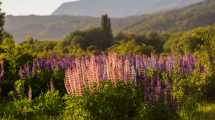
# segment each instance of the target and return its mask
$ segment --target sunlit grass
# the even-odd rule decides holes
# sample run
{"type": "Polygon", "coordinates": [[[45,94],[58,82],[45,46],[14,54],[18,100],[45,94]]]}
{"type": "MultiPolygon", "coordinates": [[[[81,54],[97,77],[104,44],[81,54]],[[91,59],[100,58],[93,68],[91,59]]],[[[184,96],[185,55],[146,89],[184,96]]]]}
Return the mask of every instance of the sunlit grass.
{"type": "Polygon", "coordinates": [[[215,103],[211,104],[203,104],[198,107],[197,112],[194,118],[197,120],[215,120],[215,103]]]}
{"type": "Polygon", "coordinates": [[[181,110],[179,113],[181,117],[182,120],[215,120],[215,103],[204,103],[202,104],[198,104],[198,108],[197,106],[196,110],[194,106],[193,109],[187,110],[181,110]]]}

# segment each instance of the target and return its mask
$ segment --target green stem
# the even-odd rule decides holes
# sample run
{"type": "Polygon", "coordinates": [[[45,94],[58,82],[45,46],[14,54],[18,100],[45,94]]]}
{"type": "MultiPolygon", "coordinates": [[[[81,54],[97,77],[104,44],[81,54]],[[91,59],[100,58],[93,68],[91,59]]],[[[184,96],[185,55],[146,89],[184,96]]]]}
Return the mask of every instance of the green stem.
{"type": "Polygon", "coordinates": [[[31,101],[32,101],[32,88],[30,84],[28,86],[28,100],[31,101]]]}

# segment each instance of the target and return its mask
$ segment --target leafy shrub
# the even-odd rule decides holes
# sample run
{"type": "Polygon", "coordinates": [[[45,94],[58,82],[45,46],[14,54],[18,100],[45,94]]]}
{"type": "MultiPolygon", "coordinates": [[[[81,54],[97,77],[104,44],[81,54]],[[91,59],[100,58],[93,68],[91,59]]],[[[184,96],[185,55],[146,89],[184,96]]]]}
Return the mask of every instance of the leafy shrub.
{"type": "Polygon", "coordinates": [[[48,91],[47,93],[43,94],[42,94],[37,98],[35,99],[33,109],[36,111],[34,112],[45,113],[51,115],[55,115],[60,113],[61,111],[62,113],[63,107],[63,102],[64,104],[62,97],[60,96],[58,91],[54,91],[52,92],[48,91]]]}
{"type": "Polygon", "coordinates": [[[122,82],[117,83],[116,86],[113,86],[112,83],[108,82],[103,82],[101,86],[97,87],[94,88],[94,92],[87,91],[82,97],[67,97],[66,102],[66,114],[70,113],[74,116],[70,116],[74,119],[83,119],[102,120],[109,119],[114,120],[118,120],[133,119],[137,113],[137,109],[140,104],[140,100],[141,98],[134,86],[131,84],[126,84],[122,82]]]}
{"type": "Polygon", "coordinates": [[[150,55],[149,54],[153,52],[154,52],[154,48],[152,46],[148,45],[147,45],[143,43],[140,44],[135,41],[136,40],[133,39],[129,40],[122,40],[115,44],[110,48],[109,47],[109,51],[121,54],[127,54],[129,53],[134,54],[132,53],[138,54],[142,54],[142,53],[150,55]]]}
{"type": "Polygon", "coordinates": [[[102,120],[100,119],[106,120],[104,119],[118,120],[133,119],[135,116],[137,112],[137,109],[141,102],[141,96],[139,95],[137,90],[133,84],[127,84],[123,82],[118,82],[115,86],[110,82],[105,82],[98,88],[99,89],[95,88],[95,93],[86,95],[85,98],[87,103],[86,105],[86,109],[90,112],[92,119],[97,120],[102,120]]]}
{"type": "Polygon", "coordinates": [[[179,118],[179,117],[175,111],[175,110],[170,109],[167,105],[163,104],[159,104],[161,103],[155,105],[151,105],[143,104],[139,107],[138,113],[139,111],[138,115],[137,120],[178,120],[179,118]]]}
{"type": "Polygon", "coordinates": [[[64,116],[63,116],[65,120],[89,120],[90,118],[90,114],[85,107],[86,105],[86,101],[83,97],[71,96],[66,96],[64,97],[65,101],[65,107],[64,116]]]}
{"type": "Polygon", "coordinates": [[[93,93],[91,90],[87,90],[87,92],[82,96],[77,97],[73,96],[72,97],[68,96],[65,97],[66,109],[64,113],[64,118],[70,120],[68,119],[89,120],[172,120],[177,119],[177,115],[176,112],[164,104],[151,105],[144,103],[143,97],[140,90],[130,83],[127,84],[123,82],[119,82],[114,85],[111,84],[113,83],[107,82],[103,82],[98,88],[98,86],[94,88],[93,93]]]}
{"type": "Polygon", "coordinates": [[[26,118],[34,112],[34,110],[32,108],[32,102],[27,99],[28,98],[22,98],[24,99],[19,99],[21,100],[17,99],[15,100],[10,103],[8,103],[7,108],[6,112],[5,110],[6,115],[11,116],[9,115],[13,115],[15,118],[20,119],[26,118]]]}

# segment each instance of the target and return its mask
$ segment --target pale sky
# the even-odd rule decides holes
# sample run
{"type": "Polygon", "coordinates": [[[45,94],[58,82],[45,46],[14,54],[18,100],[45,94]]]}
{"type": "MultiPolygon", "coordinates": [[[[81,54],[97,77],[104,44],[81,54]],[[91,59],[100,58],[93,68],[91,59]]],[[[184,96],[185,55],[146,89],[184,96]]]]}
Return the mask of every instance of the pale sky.
{"type": "Polygon", "coordinates": [[[62,3],[72,1],[76,1],[74,0],[0,0],[2,3],[1,7],[6,14],[15,15],[33,15],[31,14],[38,15],[47,15],[51,14],[54,10],[62,4],[62,3]]]}

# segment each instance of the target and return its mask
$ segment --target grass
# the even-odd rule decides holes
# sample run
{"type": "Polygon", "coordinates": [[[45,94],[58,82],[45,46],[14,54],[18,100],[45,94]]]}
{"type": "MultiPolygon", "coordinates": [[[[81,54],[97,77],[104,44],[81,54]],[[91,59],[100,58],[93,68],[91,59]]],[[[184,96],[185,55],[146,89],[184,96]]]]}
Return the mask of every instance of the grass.
{"type": "Polygon", "coordinates": [[[204,104],[200,106],[199,106],[197,110],[196,114],[194,118],[196,120],[215,120],[215,104],[204,104]]]}
{"type": "Polygon", "coordinates": [[[179,116],[180,115],[182,120],[215,120],[215,103],[202,103],[204,104],[199,104],[195,107],[185,106],[185,109],[183,109],[179,112],[179,116]]]}
{"type": "MultiPolygon", "coordinates": [[[[187,106],[185,107],[189,109],[188,110],[184,110],[182,109],[179,113],[181,117],[181,120],[215,120],[215,103],[203,103],[198,105],[194,107],[193,108],[191,104],[190,106],[192,107],[187,107],[187,106]]],[[[64,115],[58,116],[51,116],[44,114],[40,114],[36,115],[30,116],[30,119],[33,120],[60,120],[67,119],[68,116],[62,116],[64,115]]],[[[0,120],[24,120],[29,118],[18,118],[14,116],[16,115],[10,114],[6,114],[2,113],[7,109],[1,109],[1,113],[0,120]]],[[[6,106],[8,105],[1,105],[1,108],[6,106]]]]}

